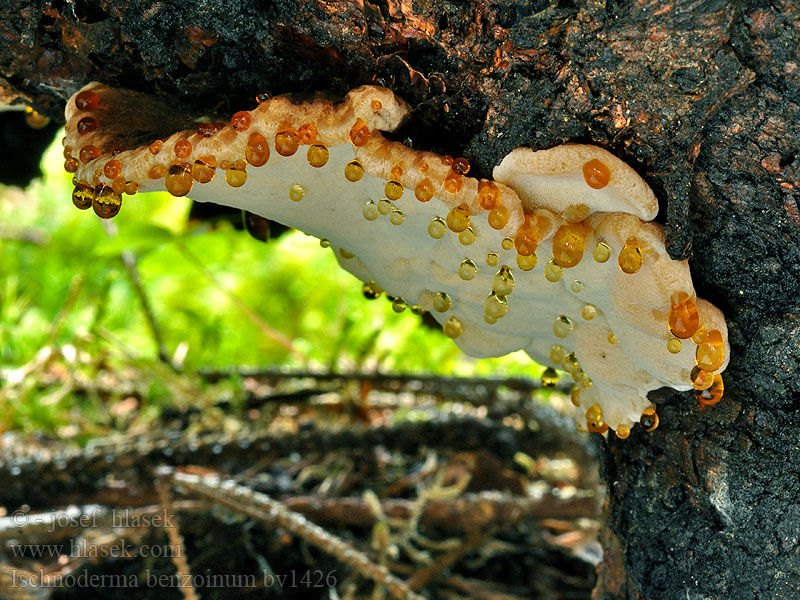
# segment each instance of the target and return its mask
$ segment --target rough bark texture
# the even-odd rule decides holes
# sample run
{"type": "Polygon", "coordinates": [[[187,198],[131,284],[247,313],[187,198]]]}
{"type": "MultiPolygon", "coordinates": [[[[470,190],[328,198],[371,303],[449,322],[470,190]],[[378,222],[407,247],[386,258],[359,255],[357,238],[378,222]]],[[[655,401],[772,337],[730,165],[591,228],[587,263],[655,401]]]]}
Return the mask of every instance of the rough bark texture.
{"type": "Polygon", "coordinates": [[[67,96],[92,79],[158,94],[203,113],[252,107],[257,91],[339,94],[373,79],[387,84],[415,108],[401,135],[416,147],[468,157],[477,176],[489,176],[494,165],[514,146],[545,148],[567,141],[599,143],[636,167],[658,194],[672,256],[689,259],[699,294],[720,306],[728,320],[732,357],[726,376],[726,398],[717,406],[700,411],[690,394],[658,394],[662,426],[651,436],[637,430],[627,441],[607,443],[604,472],[609,484],[605,559],[596,598],[797,598],[800,593],[800,316],[800,10],[794,0],[736,2],[685,0],[658,2],[496,0],[488,1],[377,0],[373,2],[220,0],[191,2],[5,0],[0,10],[0,96],[22,95],[36,108],[58,119],[67,96]]]}

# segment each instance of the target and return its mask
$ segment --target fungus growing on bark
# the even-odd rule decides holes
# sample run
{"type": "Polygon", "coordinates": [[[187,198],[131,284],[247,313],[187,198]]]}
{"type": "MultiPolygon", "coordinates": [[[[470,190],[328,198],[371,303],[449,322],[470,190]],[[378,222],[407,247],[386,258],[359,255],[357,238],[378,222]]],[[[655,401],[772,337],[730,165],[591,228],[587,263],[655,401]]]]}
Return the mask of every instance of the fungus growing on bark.
{"type": "MultiPolygon", "coordinates": [[[[566,145],[542,151],[515,149],[494,169],[494,181],[472,179],[467,160],[418,151],[385,139],[380,132],[395,130],[408,113],[406,105],[386,88],[366,86],[351,91],[340,105],[318,100],[298,104],[284,97],[265,98],[254,110],[236,112],[227,123],[198,123],[146,95],[92,83],[68,101],[64,169],[75,174],[74,204],[108,219],[122,207],[122,194],[165,189],[174,195],[236,207],[284,223],[329,242],[343,267],[365,282],[365,295],[376,297],[385,289],[399,310],[430,311],[466,354],[478,357],[499,356],[522,348],[540,363],[567,371],[576,383],[571,396],[579,429],[604,433],[611,427],[623,439],[637,422],[650,431],[659,423],[646,393],[664,385],[682,390],[695,389],[699,403],[714,404],[722,395],[720,374],[728,360],[727,331],[721,312],[695,294],[687,262],[671,260],[666,252],[662,227],[648,222],[658,212],[655,195],[633,169],[603,149],[585,145],[566,145]]],[[[546,371],[546,385],[554,383],[552,370],[546,371]]]]}

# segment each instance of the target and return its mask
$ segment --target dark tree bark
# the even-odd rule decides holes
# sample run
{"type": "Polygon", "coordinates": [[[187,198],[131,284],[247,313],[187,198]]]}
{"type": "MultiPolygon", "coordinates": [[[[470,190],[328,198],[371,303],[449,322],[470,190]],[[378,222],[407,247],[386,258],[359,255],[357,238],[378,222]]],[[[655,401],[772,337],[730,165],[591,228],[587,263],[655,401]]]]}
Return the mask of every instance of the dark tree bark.
{"type": "Polygon", "coordinates": [[[401,134],[419,148],[468,157],[477,175],[485,177],[509,150],[527,144],[538,150],[571,140],[601,145],[636,167],[657,193],[672,257],[689,258],[698,294],[720,306],[728,320],[732,358],[725,377],[726,395],[719,405],[700,411],[689,393],[656,393],[662,426],[649,436],[636,429],[628,440],[606,443],[604,474],[609,484],[605,557],[595,598],[798,598],[800,589],[800,258],[800,7],[792,0],[735,2],[686,0],[659,2],[497,0],[489,1],[376,0],[372,2],[221,0],[146,2],[139,0],[5,0],[0,9],[0,96],[19,96],[57,120],[67,97],[91,79],[156,94],[203,113],[251,107],[258,91],[341,94],[358,85],[379,80],[413,105],[413,115],[401,134]]]}

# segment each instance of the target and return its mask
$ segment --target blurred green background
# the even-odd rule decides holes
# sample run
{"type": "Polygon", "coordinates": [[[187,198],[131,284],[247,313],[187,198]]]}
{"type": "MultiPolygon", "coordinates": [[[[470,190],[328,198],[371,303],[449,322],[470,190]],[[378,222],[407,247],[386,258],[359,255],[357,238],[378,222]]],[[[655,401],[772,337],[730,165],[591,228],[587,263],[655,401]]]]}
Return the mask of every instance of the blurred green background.
{"type": "Polygon", "coordinates": [[[369,301],[361,293],[361,283],[338,266],[331,250],[321,248],[317,240],[295,231],[264,244],[226,223],[189,223],[190,201],[163,193],[141,194],[125,198],[122,211],[109,227],[90,211],[79,211],[71,203],[71,175],[64,173],[60,142],[56,141],[43,157],[43,177],[24,190],[0,186],[0,378],[0,429],[35,431],[66,438],[102,434],[120,425],[110,395],[122,400],[133,385],[142,399],[136,418],[148,423],[167,405],[186,406],[218,393],[191,376],[196,369],[249,365],[297,369],[537,377],[543,369],[519,352],[500,359],[473,360],[463,355],[452,342],[408,310],[398,315],[385,298],[369,301]],[[159,360],[158,348],[129,273],[120,256],[127,251],[135,257],[142,289],[150,302],[169,361],[159,360]],[[292,351],[265,333],[270,328],[291,340],[292,351]]]}

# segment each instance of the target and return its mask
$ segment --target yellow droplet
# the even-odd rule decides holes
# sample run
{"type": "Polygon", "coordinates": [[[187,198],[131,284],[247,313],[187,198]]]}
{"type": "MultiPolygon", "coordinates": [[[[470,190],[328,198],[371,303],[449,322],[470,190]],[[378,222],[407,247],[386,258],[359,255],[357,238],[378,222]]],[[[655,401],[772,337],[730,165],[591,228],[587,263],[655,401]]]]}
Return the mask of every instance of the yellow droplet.
{"type": "Polygon", "coordinates": [[[651,412],[644,411],[639,423],[643,430],[648,433],[654,431],[658,427],[659,423],[659,417],[655,411],[651,412]]]}
{"type": "Polygon", "coordinates": [[[590,320],[594,319],[597,314],[597,308],[592,304],[587,303],[583,306],[581,311],[581,315],[584,320],[590,320]]]}
{"type": "Polygon", "coordinates": [[[423,315],[426,312],[421,306],[417,305],[412,305],[410,308],[411,312],[416,315],[419,316],[423,315]]]}
{"type": "Polygon", "coordinates": [[[47,126],[50,122],[50,118],[39,113],[30,107],[26,107],[26,110],[24,119],[26,124],[33,129],[41,129],[47,126]]]}
{"type": "Polygon", "coordinates": [[[487,265],[492,266],[496,266],[499,262],[499,256],[496,252],[492,251],[491,251],[487,254],[486,261],[487,265]]]}
{"type": "Polygon", "coordinates": [[[505,250],[511,250],[514,246],[514,241],[513,239],[509,237],[505,237],[501,242],[501,247],[505,250]]]}
{"type": "Polygon", "coordinates": [[[247,174],[246,170],[234,167],[233,167],[226,170],[225,179],[228,184],[232,187],[241,187],[246,182],[247,178],[247,174]]]}
{"type": "Polygon", "coordinates": [[[576,407],[580,407],[580,388],[577,386],[573,386],[570,396],[571,403],[576,407]]]}
{"type": "Polygon", "coordinates": [[[541,382],[543,387],[555,387],[558,383],[559,377],[555,369],[551,367],[547,367],[542,373],[541,378],[541,382]]]}
{"type": "Polygon", "coordinates": [[[563,369],[569,373],[572,377],[576,379],[581,370],[579,362],[574,352],[571,352],[563,358],[562,365],[563,369]]]}
{"type": "Polygon", "coordinates": [[[394,210],[394,206],[388,199],[384,198],[378,202],[377,207],[378,213],[382,215],[388,215],[394,210]]]}
{"type": "Polygon", "coordinates": [[[171,194],[178,197],[187,195],[191,190],[193,185],[193,178],[191,172],[191,167],[189,163],[179,162],[170,164],[164,177],[166,190],[171,194]]]}
{"type": "Polygon", "coordinates": [[[682,349],[682,343],[680,339],[676,338],[671,338],[667,343],[667,348],[669,352],[675,354],[679,353],[682,349]]]}
{"type": "Polygon", "coordinates": [[[560,366],[566,354],[565,350],[562,345],[555,344],[551,346],[549,353],[549,358],[550,362],[556,365],[560,366]]]}
{"type": "Polygon", "coordinates": [[[430,236],[434,239],[441,239],[445,234],[447,230],[447,226],[444,220],[440,217],[434,217],[429,224],[428,228],[428,232],[430,236]]]}
{"type": "Polygon", "coordinates": [[[547,280],[553,282],[557,282],[561,279],[563,275],[563,271],[562,267],[556,264],[554,260],[550,260],[545,266],[544,271],[544,275],[547,280]]]}
{"type": "Polygon", "coordinates": [[[552,330],[555,336],[561,338],[567,338],[574,329],[574,323],[569,318],[564,315],[560,315],[555,319],[552,330]]]}
{"type": "Polygon", "coordinates": [[[310,145],[307,151],[307,161],[312,167],[319,168],[325,165],[329,159],[329,152],[325,145],[319,144],[310,145]]]}
{"type": "Polygon", "coordinates": [[[438,292],[434,297],[433,301],[433,305],[434,309],[438,312],[445,312],[450,309],[452,304],[450,296],[445,292],[438,292]]]}
{"type": "Polygon", "coordinates": [[[579,293],[583,290],[584,286],[584,285],[581,281],[577,280],[573,280],[570,284],[570,290],[574,293],[579,293]]]}
{"type": "Polygon", "coordinates": [[[607,339],[610,344],[616,344],[618,343],[618,339],[613,332],[608,334],[607,339]]]}
{"type": "Polygon", "coordinates": [[[695,390],[701,391],[710,388],[714,381],[714,374],[710,372],[701,369],[695,365],[692,370],[690,375],[690,379],[695,390]]]}
{"type": "Polygon", "coordinates": [[[443,329],[444,334],[449,338],[454,339],[461,335],[462,331],[462,325],[460,321],[457,317],[453,316],[444,324],[443,329]]]}
{"type": "Polygon", "coordinates": [[[364,170],[362,164],[357,160],[353,160],[348,162],[344,169],[344,173],[347,180],[351,182],[357,182],[362,178],[364,174],[364,170]]]}
{"type": "Polygon", "coordinates": [[[626,242],[619,254],[618,261],[619,268],[626,274],[631,274],[635,273],[641,268],[643,261],[643,257],[641,249],[636,238],[629,238],[626,242]]]}
{"type": "Polygon", "coordinates": [[[602,423],[603,415],[602,409],[597,403],[588,408],[585,414],[588,423],[596,425],[602,423]]]}
{"type": "Polygon", "coordinates": [[[472,280],[477,274],[477,267],[475,263],[470,259],[466,257],[461,263],[458,270],[458,274],[461,279],[467,281],[472,280]]]}
{"type": "Polygon", "coordinates": [[[630,433],[630,427],[625,424],[619,424],[615,432],[616,436],[620,439],[625,439],[629,437],[630,433]]]}
{"type": "Polygon", "coordinates": [[[581,223],[567,223],[558,228],[553,237],[552,244],[552,251],[553,259],[560,267],[569,268],[576,266],[581,260],[583,256],[587,227],[581,223]]]}
{"type": "Polygon", "coordinates": [[[509,212],[507,208],[503,206],[497,206],[491,210],[488,216],[488,222],[491,227],[496,230],[501,230],[507,225],[509,214],[509,212]]]}
{"type": "Polygon", "coordinates": [[[389,218],[390,222],[394,225],[401,225],[403,222],[405,217],[402,211],[396,208],[390,213],[389,218]]]}
{"type": "Polygon", "coordinates": [[[378,209],[376,204],[371,200],[367,201],[362,208],[362,213],[365,219],[369,221],[373,221],[377,219],[379,215],[378,209]]]}
{"type": "Polygon", "coordinates": [[[526,255],[517,254],[516,261],[519,268],[524,271],[529,271],[535,268],[538,261],[535,251],[533,254],[525,256],[526,255]]]}
{"type": "Polygon", "coordinates": [[[390,180],[385,184],[384,191],[386,197],[390,200],[396,201],[403,195],[404,189],[402,185],[399,181],[394,180],[390,180]]]}
{"type": "Polygon", "coordinates": [[[407,305],[405,301],[401,298],[395,298],[392,302],[392,309],[397,313],[401,313],[405,310],[407,305]]]}
{"type": "Polygon", "coordinates": [[[562,215],[564,219],[570,222],[578,222],[584,220],[589,215],[590,209],[586,204],[581,203],[571,205],[562,211],[562,215]]]}
{"type": "Polygon", "coordinates": [[[495,324],[498,320],[486,313],[484,313],[483,317],[485,322],[488,324],[495,324]]]}
{"type": "Polygon", "coordinates": [[[504,296],[500,296],[491,291],[485,302],[484,307],[485,314],[486,314],[496,320],[501,318],[507,314],[509,307],[507,300],[504,296]]]}
{"type": "Polygon", "coordinates": [[[381,294],[383,290],[378,286],[376,282],[372,280],[362,283],[362,293],[365,298],[372,300],[377,299],[381,294]]]}
{"type": "Polygon", "coordinates": [[[415,197],[421,202],[428,202],[433,198],[435,191],[433,184],[428,178],[424,178],[418,182],[415,187],[415,197]]]}
{"type": "Polygon", "coordinates": [[[611,253],[611,247],[605,242],[601,241],[597,243],[597,244],[593,252],[593,256],[595,260],[599,263],[603,263],[607,262],[610,257],[611,253]]]}
{"type": "Polygon", "coordinates": [[[712,372],[721,368],[724,362],[725,356],[725,349],[723,339],[721,333],[717,330],[712,330],[705,333],[697,347],[696,354],[696,365],[703,370],[712,372]]]}
{"type": "Polygon", "coordinates": [[[328,248],[332,245],[331,244],[329,240],[324,238],[320,238],[319,243],[320,247],[324,248],[328,248]]]}
{"type": "Polygon", "coordinates": [[[575,379],[580,385],[583,389],[588,389],[592,387],[593,383],[590,377],[584,372],[581,370],[575,378],[575,379]]]}
{"type": "Polygon", "coordinates": [[[475,231],[473,227],[469,226],[466,230],[462,231],[459,235],[459,241],[464,245],[470,245],[475,242],[477,236],[475,231]]]}
{"type": "Polygon", "coordinates": [[[298,202],[302,200],[305,194],[305,189],[302,185],[298,184],[293,184],[289,189],[289,198],[294,202],[298,202]]]}
{"type": "Polygon", "coordinates": [[[340,247],[338,251],[341,257],[345,259],[349,259],[354,258],[355,254],[345,249],[340,247]]]}
{"type": "Polygon", "coordinates": [[[500,296],[507,296],[512,293],[515,285],[515,281],[512,271],[504,264],[496,273],[493,278],[492,285],[493,291],[500,296]]]}
{"type": "Polygon", "coordinates": [[[457,207],[452,208],[449,212],[446,219],[446,224],[451,231],[458,233],[465,231],[470,226],[470,218],[468,209],[466,205],[462,205],[457,207]]]}

